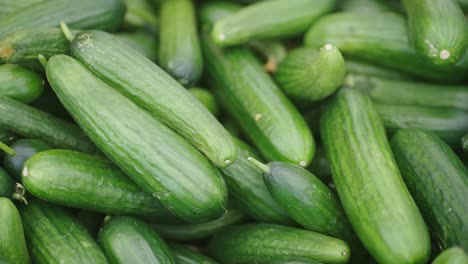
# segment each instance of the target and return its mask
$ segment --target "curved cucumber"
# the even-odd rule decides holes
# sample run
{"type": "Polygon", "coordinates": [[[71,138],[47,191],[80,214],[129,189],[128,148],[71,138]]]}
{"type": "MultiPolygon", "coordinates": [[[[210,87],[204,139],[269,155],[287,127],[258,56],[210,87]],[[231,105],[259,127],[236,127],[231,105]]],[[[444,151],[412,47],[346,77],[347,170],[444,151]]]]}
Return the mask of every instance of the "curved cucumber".
{"type": "Polygon", "coordinates": [[[19,212],[13,203],[7,198],[0,197],[0,263],[25,264],[31,263],[24,235],[22,223],[19,212]]]}
{"type": "Polygon", "coordinates": [[[61,101],[77,122],[102,151],[142,188],[160,200],[162,204],[177,216],[189,222],[205,222],[218,218],[224,213],[227,196],[226,187],[218,171],[209,163],[207,159],[185,140],[127,98],[95,76],[76,60],[65,55],[56,55],[49,60],[46,71],[48,80],[61,101]]]}
{"type": "Polygon", "coordinates": [[[130,33],[121,33],[115,34],[116,37],[134,49],[137,50],[146,57],[151,60],[156,62],[158,55],[158,45],[157,41],[154,36],[143,32],[134,32],[130,33]]]}
{"type": "Polygon", "coordinates": [[[137,264],[160,263],[168,264],[175,263],[174,259],[167,244],[145,223],[135,218],[124,216],[116,216],[109,219],[104,225],[99,234],[99,242],[110,262],[114,264],[124,264],[128,263],[137,264]]]}
{"type": "Polygon", "coordinates": [[[40,140],[32,139],[19,139],[10,146],[15,152],[15,155],[9,155],[7,154],[4,156],[3,163],[4,168],[10,173],[10,175],[14,176],[17,181],[21,182],[21,173],[23,169],[24,163],[32,156],[37,153],[51,148],[49,145],[40,140]]]}
{"type": "Polygon", "coordinates": [[[188,140],[214,163],[218,167],[228,166],[235,160],[237,155],[235,146],[231,137],[214,116],[183,87],[155,64],[136,51],[127,48],[118,41],[111,35],[104,32],[92,31],[79,33],[71,44],[72,55],[100,78],[160,120],[188,140]]]}
{"type": "Polygon", "coordinates": [[[170,248],[173,255],[174,255],[175,263],[180,264],[215,264],[218,263],[208,257],[190,250],[188,247],[180,245],[174,244],[169,244],[170,248]]]}
{"type": "Polygon", "coordinates": [[[432,263],[433,264],[464,264],[468,263],[468,255],[466,254],[462,248],[457,247],[453,247],[445,250],[436,257],[432,263]]]}
{"type": "Polygon", "coordinates": [[[187,90],[199,101],[215,116],[219,116],[219,111],[217,103],[215,98],[213,94],[208,90],[201,88],[196,87],[192,87],[187,90]]]}
{"type": "Polygon", "coordinates": [[[466,235],[468,231],[468,191],[468,170],[449,146],[435,135],[415,129],[400,130],[393,138],[391,142],[395,157],[406,184],[425,218],[426,222],[441,248],[445,248],[453,246],[460,246],[468,251],[468,239],[466,235]]]}
{"type": "Polygon", "coordinates": [[[0,167],[0,197],[12,198],[12,195],[14,191],[14,183],[12,179],[4,169],[0,167]]]}
{"type": "Polygon", "coordinates": [[[357,91],[347,89],[341,91],[326,109],[321,120],[321,133],[325,150],[331,167],[333,181],[344,209],[355,231],[363,243],[376,260],[383,263],[425,263],[429,256],[430,246],[429,234],[423,219],[404,183],[393,157],[382,122],[370,99],[366,96],[357,91]]]}
{"type": "Polygon", "coordinates": [[[30,70],[17,65],[9,64],[0,65],[0,80],[2,80],[2,83],[0,87],[0,95],[9,97],[18,101],[25,103],[29,103],[33,101],[39,97],[42,93],[44,88],[44,81],[40,75],[30,70]]]}

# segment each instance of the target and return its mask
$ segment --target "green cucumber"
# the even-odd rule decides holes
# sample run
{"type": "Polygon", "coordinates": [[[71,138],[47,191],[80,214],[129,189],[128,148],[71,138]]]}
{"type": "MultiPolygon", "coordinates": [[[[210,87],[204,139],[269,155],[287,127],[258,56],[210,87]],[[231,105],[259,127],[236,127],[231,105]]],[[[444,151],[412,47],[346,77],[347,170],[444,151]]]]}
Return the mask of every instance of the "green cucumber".
{"type": "Polygon", "coordinates": [[[126,7],[126,11],[123,22],[123,27],[129,30],[146,30],[155,33],[158,31],[159,22],[154,9],[149,0],[124,0],[126,7]]]}
{"type": "Polygon", "coordinates": [[[463,150],[467,151],[468,149],[468,133],[464,135],[461,140],[461,145],[463,149],[463,150]]]}
{"type": "Polygon", "coordinates": [[[347,89],[339,92],[336,98],[328,105],[321,119],[321,133],[324,146],[331,167],[333,182],[336,188],[343,207],[355,231],[368,250],[379,263],[425,263],[429,257],[430,245],[428,230],[421,215],[405,185],[392,155],[383,124],[377,111],[372,104],[370,98],[357,91],[347,89]]]}
{"type": "Polygon", "coordinates": [[[214,264],[218,263],[208,257],[190,250],[188,247],[180,245],[174,244],[169,244],[170,248],[175,260],[175,264],[214,264]]]}
{"type": "Polygon", "coordinates": [[[197,87],[193,87],[188,89],[189,92],[199,101],[215,116],[219,116],[219,111],[217,103],[215,98],[213,94],[208,90],[201,88],[197,87]]]}
{"type": "Polygon", "coordinates": [[[453,247],[445,250],[436,257],[432,263],[433,264],[467,264],[468,262],[468,256],[461,247],[453,247]]]}
{"type": "Polygon", "coordinates": [[[412,78],[406,74],[393,69],[388,68],[384,67],[361,60],[358,60],[349,58],[345,58],[345,65],[347,74],[355,74],[362,75],[379,77],[387,79],[406,80],[412,78]]]}
{"type": "Polygon", "coordinates": [[[37,264],[46,264],[65,263],[69,264],[78,263],[109,263],[98,245],[83,226],[64,208],[47,203],[36,199],[29,200],[29,205],[24,205],[19,208],[25,235],[32,261],[37,264]]]}
{"type": "Polygon", "coordinates": [[[295,36],[307,30],[310,25],[321,16],[333,10],[336,4],[336,0],[291,0],[286,2],[282,0],[272,0],[256,3],[245,7],[233,14],[222,18],[214,24],[213,29],[211,34],[213,42],[221,46],[231,46],[245,43],[253,39],[280,38],[295,36]]]}
{"type": "Polygon", "coordinates": [[[0,4],[2,7],[0,10],[0,18],[2,18],[21,9],[22,9],[38,2],[44,1],[42,0],[17,0],[13,1],[9,0],[2,0],[1,2],[0,0],[0,4]]]}
{"type": "Polygon", "coordinates": [[[115,35],[115,36],[135,50],[137,50],[146,57],[152,61],[156,61],[158,56],[158,45],[157,41],[154,36],[143,32],[134,32],[130,33],[119,33],[115,35]]]}
{"type": "Polygon", "coordinates": [[[280,64],[287,55],[287,51],[285,46],[282,42],[273,40],[254,40],[249,42],[249,46],[263,57],[266,61],[264,65],[265,70],[272,73],[276,72],[278,68],[279,62],[280,64]]]}
{"type": "Polygon", "coordinates": [[[391,12],[396,10],[388,3],[390,1],[382,0],[346,0],[344,1],[340,1],[339,8],[340,11],[345,12],[355,12],[364,14],[368,13],[383,12],[391,12]]]}
{"type": "Polygon", "coordinates": [[[0,167],[0,197],[6,197],[11,199],[14,191],[14,183],[12,179],[4,169],[0,167]]]}
{"type": "Polygon", "coordinates": [[[310,101],[318,101],[324,99],[338,89],[343,82],[345,75],[345,67],[344,60],[338,49],[330,44],[328,44],[318,50],[305,47],[296,49],[290,52],[284,60],[279,66],[278,70],[275,76],[279,85],[289,97],[297,100],[310,101]]]}
{"type": "Polygon", "coordinates": [[[468,45],[468,24],[461,8],[455,0],[401,0],[404,6],[408,16],[409,36],[415,49],[420,56],[435,64],[455,64],[464,54],[468,45]]]}
{"type": "Polygon", "coordinates": [[[468,203],[468,170],[449,146],[436,136],[418,129],[406,129],[400,131],[392,138],[391,143],[395,157],[406,184],[422,213],[440,248],[445,248],[453,246],[460,246],[468,251],[468,203]]]}
{"type": "Polygon", "coordinates": [[[47,144],[41,140],[31,139],[20,139],[9,146],[15,151],[15,155],[9,155],[7,154],[4,156],[3,163],[4,168],[14,177],[16,181],[21,182],[21,173],[23,169],[24,163],[32,156],[37,153],[52,148],[47,144]]]}
{"type": "Polygon", "coordinates": [[[0,197],[0,263],[25,264],[31,263],[24,235],[22,223],[19,212],[13,203],[7,198],[0,197]]]}
{"type": "Polygon", "coordinates": [[[62,103],[87,134],[108,157],[113,161],[133,180],[145,190],[160,200],[162,204],[177,216],[189,222],[204,222],[218,218],[224,213],[227,196],[226,187],[218,171],[209,163],[207,159],[185,140],[127,98],[95,76],[76,60],[65,55],[55,55],[48,61],[46,71],[49,82],[62,103]]]}
{"type": "Polygon", "coordinates": [[[43,200],[53,203],[75,208],[85,209],[96,212],[111,214],[125,214],[139,216],[156,221],[172,218],[167,209],[162,206],[157,199],[150,194],[146,193],[120,170],[108,160],[101,157],[68,150],[48,150],[37,154],[26,161],[22,174],[22,181],[28,192],[43,200]]]}
{"type": "Polygon", "coordinates": [[[465,134],[468,129],[468,111],[464,111],[451,108],[441,108],[425,107],[400,105],[376,104],[375,105],[383,121],[385,127],[388,133],[392,134],[396,133],[399,129],[408,128],[418,128],[433,132],[435,133],[450,145],[458,145],[460,138],[465,134]]]}
{"type": "Polygon", "coordinates": [[[203,61],[200,47],[195,14],[195,5],[193,0],[168,0],[161,3],[160,14],[161,21],[160,34],[159,65],[168,73],[172,76],[184,86],[190,86],[195,84],[201,76],[203,65],[203,61]]]}
{"type": "Polygon", "coordinates": [[[111,35],[104,32],[92,31],[78,34],[71,44],[72,55],[81,62],[91,71],[100,78],[170,127],[186,139],[204,154],[218,167],[227,166],[234,162],[237,155],[236,148],[230,135],[207,109],[183,87],[155,64],[136,51],[127,48],[111,35]]]}
{"type": "Polygon", "coordinates": [[[18,101],[25,103],[29,103],[35,100],[42,94],[44,86],[44,81],[40,75],[30,70],[17,65],[9,64],[0,65],[0,78],[2,81],[0,88],[0,95],[9,97],[18,101]]]}
{"type": "Polygon", "coordinates": [[[168,264],[175,263],[174,258],[167,244],[146,224],[140,220],[131,217],[123,216],[116,216],[110,218],[104,225],[99,234],[99,242],[111,264],[124,264],[128,263],[137,264],[160,263],[168,264]]]}
{"type": "Polygon", "coordinates": [[[343,241],[317,233],[301,229],[271,224],[258,223],[226,228],[215,236],[210,242],[208,246],[209,253],[214,259],[226,264],[245,263],[270,263],[270,261],[285,260],[293,260],[299,258],[304,258],[325,263],[347,263],[350,256],[349,246],[343,241]]]}
{"type": "Polygon", "coordinates": [[[93,153],[97,151],[94,145],[82,131],[76,125],[64,120],[55,117],[49,114],[22,103],[6,97],[0,96],[0,126],[24,137],[39,139],[57,147],[71,149],[89,153],[93,153]]]}
{"type": "Polygon", "coordinates": [[[93,0],[70,1],[66,0],[47,0],[29,6],[9,15],[0,20],[0,37],[17,30],[36,27],[56,27],[63,21],[72,28],[81,29],[115,30],[119,27],[123,18],[125,11],[125,6],[122,0],[101,0],[97,2],[93,0]]]}

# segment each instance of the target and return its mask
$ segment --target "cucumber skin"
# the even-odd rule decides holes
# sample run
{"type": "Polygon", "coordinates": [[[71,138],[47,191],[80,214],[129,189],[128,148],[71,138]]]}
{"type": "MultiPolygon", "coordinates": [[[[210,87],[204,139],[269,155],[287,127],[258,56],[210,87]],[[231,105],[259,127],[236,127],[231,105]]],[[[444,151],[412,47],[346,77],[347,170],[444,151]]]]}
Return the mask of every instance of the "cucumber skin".
{"type": "Polygon", "coordinates": [[[193,0],[172,0],[162,2],[160,9],[160,34],[159,65],[167,72],[183,85],[188,87],[193,85],[200,79],[203,69],[203,60],[200,48],[195,11],[195,5],[193,0]]]}
{"type": "Polygon", "coordinates": [[[177,264],[216,264],[217,262],[204,255],[194,252],[185,246],[174,244],[169,244],[171,251],[174,256],[175,262],[177,264]]]}
{"type": "Polygon", "coordinates": [[[466,202],[468,198],[468,170],[449,146],[436,136],[418,129],[405,129],[398,132],[391,141],[396,160],[408,187],[423,215],[440,248],[447,248],[453,246],[460,246],[468,251],[468,239],[466,235],[468,231],[468,206],[466,202]]]}
{"type": "Polygon", "coordinates": [[[113,163],[102,157],[66,150],[47,150],[33,156],[26,161],[22,175],[22,181],[28,192],[41,199],[49,202],[75,208],[86,209],[91,211],[109,214],[126,214],[139,216],[157,221],[171,218],[171,214],[150,194],[143,192],[141,188],[132,181],[119,169],[113,163]]]}
{"type": "Polygon", "coordinates": [[[12,179],[4,169],[0,167],[0,197],[12,198],[12,195],[14,191],[14,183],[12,179]]]}
{"type": "Polygon", "coordinates": [[[0,197],[0,222],[2,223],[0,226],[0,263],[27,264],[31,263],[24,235],[22,223],[20,215],[14,204],[7,198],[0,197]]]}
{"type": "Polygon", "coordinates": [[[204,2],[201,6],[198,11],[199,15],[199,20],[203,30],[210,30],[214,22],[222,18],[232,14],[236,12],[242,8],[240,4],[233,2],[214,1],[212,2],[204,2]]]}
{"type": "Polygon", "coordinates": [[[44,81],[40,75],[30,70],[17,65],[9,64],[0,65],[0,79],[2,80],[2,84],[0,90],[0,94],[11,98],[24,103],[29,103],[33,101],[39,97],[42,93],[44,88],[44,81]]]}
{"type": "Polygon", "coordinates": [[[462,248],[457,247],[453,247],[444,250],[436,257],[432,263],[433,264],[464,264],[468,263],[468,257],[467,255],[462,248]]]}
{"type": "MultiPolygon", "coordinates": [[[[362,75],[382,78],[396,80],[411,80],[412,78],[407,74],[397,71],[399,70],[384,67],[367,62],[362,60],[358,60],[351,58],[345,57],[345,65],[347,76],[356,74],[357,75],[362,75]]],[[[346,83],[346,77],[345,80],[346,83]]]]}
{"type": "Polygon", "coordinates": [[[349,249],[346,243],[338,239],[330,237],[317,233],[301,229],[271,224],[258,223],[225,228],[224,231],[219,233],[209,242],[208,247],[209,254],[216,260],[222,263],[230,264],[241,263],[270,263],[271,261],[288,260],[299,258],[303,258],[328,263],[347,263],[349,258],[349,249]]]}
{"type": "Polygon", "coordinates": [[[109,263],[98,245],[83,226],[64,208],[57,206],[35,199],[30,199],[27,206],[23,205],[19,207],[19,210],[23,224],[24,231],[31,259],[37,264],[74,263],[109,263]]]}
{"type": "Polygon", "coordinates": [[[92,31],[77,34],[71,45],[71,54],[102,80],[120,92],[160,120],[190,142],[218,167],[225,167],[235,161],[237,155],[236,148],[230,135],[207,109],[183,87],[155,64],[137,52],[123,46],[111,35],[104,32],[92,31]]]}
{"type": "Polygon", "coordinates": [[[71,149],[87,153],[97,153],[96,147],[82,131],[78,126],[67,121],[55,117],[49,114],[17,101],[0,95],[0,126],[17,134],[23,137],[39,139],[52,145],[57,147],[71,149]]]}
{"type": "Polygon", "coordinates": [[[187,90],[191,93],[191,94],[207,108],[210,112],[212,114],[216,117],[217,116],[219,116],[219,112],[220,112],[215,98],[213,94],[208,90],[201,88],[196,87],[192,87],[187,90]]]}
{"type": "Polygon", "coordinates": [[[133,49],[137,50],[146,57],[152,61],[156,61],[158,56],[158,49],[159,49],[157,41],[153,35],[147,33],[141,32],[130,32],[128,33],[119,33],[114,35],[122,41],[133,48],[133,49]]]}
{"type": "Polygon", "coordinates": [[[3,0],[5,1],[0,1],[0,3],[2,7],[2,9],[0,9],[0,18],[2,18],[23,8],[31,5],[32,4],[43,1],[44,0],[17,0],[13,1],[7,0],[3,0]]]}
{"type": "Polygon", "coordinates": [[[16,181],[21,182],[21,173],[23,169],[24,163],[32,156],[37,153],[52,148],[41,140],[31,139],[19,139],[10,146],[16,153],[15,157],[7,154],[4,156],[3,163],[4,168],[14,177],[16,181]]]}
{"type": "Polygon", "coordinates": [[[46,71],[48,80],[62,103],[72,115],[76,121],[105,154],[113,161],[142,188],[160,200],[162,204],[178,217],[189,222],[205,222],[218,218],[224,213],[227,196],[226,186],[219,173],[196,149],[181,137],[164,125],[160,121],[144,111],[127,98],[92,74],[84,66],[74,59],[65,55],[56,55],[49,60],[46,71]],[[193,185],[201,187],[193,190],[193,185]]]}
{"type": "Polygon", "coordinates": [[[366,96],[357,91],[347,89],[339,92],[337,96],[327,107],[321,119],[321,133],[325,151],[331,167],[333,180],[343,207],[355,231],[368,250],[379,263],[425,263],[429,256],[430,242],[428,231],[423,219],[405,185],[392,155],[382,122],[370,99],[366,96]]]}
{"type": "Polygon", "coordinates": [[[98,240],[110,263],[115,264],[133,263],[135,264],[162,263],[166,264],[175,263],[174,259],[167,244],[146,224],[140,220],[131,217],[123,216],[114,216],[108,220],[100,231],[98,240]]]}

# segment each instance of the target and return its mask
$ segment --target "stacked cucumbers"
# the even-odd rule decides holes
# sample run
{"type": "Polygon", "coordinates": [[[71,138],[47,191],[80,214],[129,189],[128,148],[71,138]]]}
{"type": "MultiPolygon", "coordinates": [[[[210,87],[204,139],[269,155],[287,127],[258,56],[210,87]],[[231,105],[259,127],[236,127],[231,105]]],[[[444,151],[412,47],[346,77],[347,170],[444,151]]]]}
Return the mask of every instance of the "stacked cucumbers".
{"type": "Polygon", "coordinates": [[[17,264],[79,263],[164,264],[220,263],[233,264],[339,263],[382,264],[468,264],[468,35],[467,4],[465,0],[213,0],[209,1],[193,0],[0,0],[0,263],[17,264]]]}

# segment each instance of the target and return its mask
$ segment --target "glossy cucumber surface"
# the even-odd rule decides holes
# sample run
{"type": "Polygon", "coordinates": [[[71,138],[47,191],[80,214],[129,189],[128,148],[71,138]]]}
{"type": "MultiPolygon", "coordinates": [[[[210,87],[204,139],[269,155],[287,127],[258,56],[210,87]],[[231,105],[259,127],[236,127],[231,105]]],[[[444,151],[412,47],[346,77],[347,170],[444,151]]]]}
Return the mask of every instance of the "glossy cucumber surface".
{"type": "Polygon", "coordinates": [[[8,97],[24,103],[29,103],[35,100],[42,94],[44,86],[44,81],[40,75],[30,70],[20,66],[11,64],[0,65],[0,80],[2,80],[2,83],[0,87],[0,95],[8,97]]]}
{"type": "Polygon", "coordinates": [[[454,247],[446,249],[436,257],[432,263],[433,264],[464,264],[468,263],[468,256],[462,248],[457,247],[454,247]]]}

